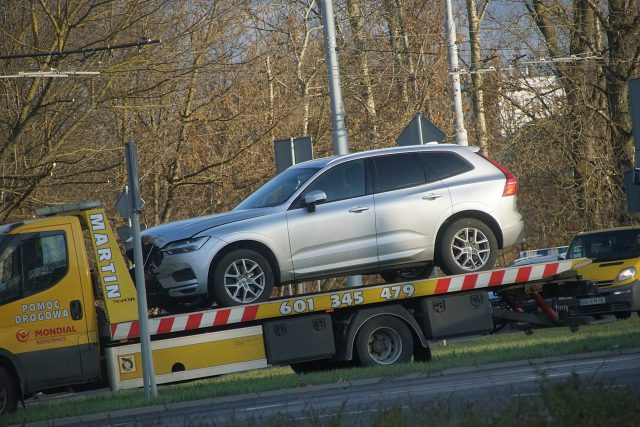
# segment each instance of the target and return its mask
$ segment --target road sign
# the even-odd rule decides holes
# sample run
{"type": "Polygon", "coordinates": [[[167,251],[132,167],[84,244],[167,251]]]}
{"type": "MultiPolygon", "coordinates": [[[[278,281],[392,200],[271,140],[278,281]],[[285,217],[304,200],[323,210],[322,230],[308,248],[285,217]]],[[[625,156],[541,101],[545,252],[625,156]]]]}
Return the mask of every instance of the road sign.
{"type": "MultiPolygon", "coordinates": [[[[120,194],[117,200],[115,205],[116,209],[126,221],[130,221],[131,209],[129,202],[130,202],[130,198],[128,192],[128,186],[125,186],[125,188],[120,194]]],[[[144,206],[144,200],[139,196],[139,204],[141,210],[144,206]]]]}
{"type": "Polygon", "coordinates": [[[300,137],[298,138],[291,138],[274,141],[274,145],[276,169],[276,175],[290,166],[302,162],[313,159],[312,142],[312,137],[300,137]]]}
{"type": "Polygon", "coordinates": [[[423,145],[431,142],[442,143],[444,142],[446,135],[441,129],[419,113],[416,113],[412,120],[405,128],[396,140],[397,145],[401,146],[416,145],[423,145]]]}

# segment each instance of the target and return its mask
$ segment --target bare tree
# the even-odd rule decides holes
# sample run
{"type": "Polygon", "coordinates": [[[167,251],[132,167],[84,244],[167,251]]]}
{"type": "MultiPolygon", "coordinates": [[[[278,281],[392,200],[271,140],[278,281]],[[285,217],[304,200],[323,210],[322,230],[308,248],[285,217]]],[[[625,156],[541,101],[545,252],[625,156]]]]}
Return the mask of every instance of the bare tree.
{"type": "Polygon", "coordinates": [[[480,71],[483,67],[481,56],[481,46],[480,25],[484,15],[489,5],[490,0],[484,0],[481,5],[479,12],[476,0],[466,0],[469,36],[471,51],[471,77],[472,85],[470,90],[472,97],[472,103],[475,120],[474,133],[476,133],[480,149],[483,154],[488,154],[487,135],[487,130],[485,117],[484,96],[484,92],[482,87],[483,79],[480,71]]]}
{"type": "Polygon", "coordinates": [[[374,147],[380,138],[377,125],[377,114],[375,101],[373,93],[372,80],[370,74],[366,48],[366,44],[363,37],[365,20],[364,12],[360,3],[358,0],[347,0],[347,8],[352,35],[355,46],[355,53],[361,77],[359,83],[361,95],[356,95],[358,101],[359,101],[365,106],[366,114],[366,131],[367,139],[373,142],[374,147]]]}

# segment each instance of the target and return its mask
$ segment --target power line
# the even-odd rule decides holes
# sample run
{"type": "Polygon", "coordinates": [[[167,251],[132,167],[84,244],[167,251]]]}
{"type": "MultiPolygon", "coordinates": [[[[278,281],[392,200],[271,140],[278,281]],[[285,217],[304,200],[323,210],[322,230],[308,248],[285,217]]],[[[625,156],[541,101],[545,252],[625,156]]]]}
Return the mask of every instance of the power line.
{"type": "Polygon", "coordinates": [[[146,39],[142,41],[115,45],[109,45],[100,47],[76,49],[77,50],[70,50],[54,52],[38,52],[7,55],[0,55],[0,60],[24,58],[47,57],[61,57],[74,54],[91,54],[103,51],[107,51],[135,47],[141,47],[146,45],[160,43],[160,39],[146,39]]]}

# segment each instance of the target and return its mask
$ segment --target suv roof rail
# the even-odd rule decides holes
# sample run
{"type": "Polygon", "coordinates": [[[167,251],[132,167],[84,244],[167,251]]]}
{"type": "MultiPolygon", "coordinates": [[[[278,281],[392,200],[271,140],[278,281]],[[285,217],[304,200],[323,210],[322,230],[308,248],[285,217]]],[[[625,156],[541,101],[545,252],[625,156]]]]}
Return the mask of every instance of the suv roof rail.
{"type": "Polygon", "coordinates": [[[80,211],[98,208],[101,207],[101,202],[98,200],[89,200],[80,202],[47,207],[39,208],[35,210],[35,216],[42,217],[51,216],[62,213],[80,211]]]}

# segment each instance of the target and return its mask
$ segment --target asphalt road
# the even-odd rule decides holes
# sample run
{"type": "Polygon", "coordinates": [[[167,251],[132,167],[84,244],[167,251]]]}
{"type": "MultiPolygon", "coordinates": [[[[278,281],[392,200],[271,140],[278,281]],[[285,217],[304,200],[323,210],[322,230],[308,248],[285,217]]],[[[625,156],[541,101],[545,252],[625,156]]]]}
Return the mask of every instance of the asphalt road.
{"type": "Polygon", "coordinates": [[[541,387],[577,375],[587,388],[614,387],[628,387],[632,392],[640,394],[640,349],[633,349],[574,356],[513,362],[504,364],[452,369],[435,374],[418,374],[388,379],[373,379],[237,396],[135,409],[117,412],[49,421],[40,425],[101,426],[250,425],[267,425],[275,417],[282,417],[294,425],[311,424],[315,421],[329,421],[336,416],[354,426],[365,425],[379,412],[389,408],[400,408],[406,410],[432,404],[452,414],[471,404],[477,409],[485,410],[490,413],[522,399],[527,400],[540,393],[541,387]]]}

